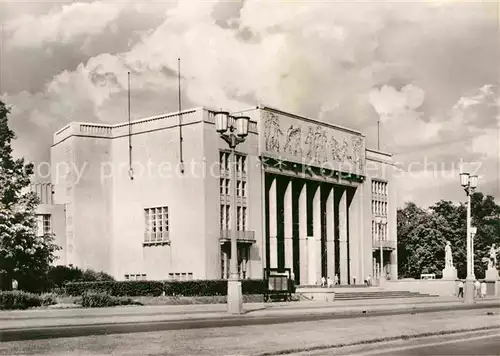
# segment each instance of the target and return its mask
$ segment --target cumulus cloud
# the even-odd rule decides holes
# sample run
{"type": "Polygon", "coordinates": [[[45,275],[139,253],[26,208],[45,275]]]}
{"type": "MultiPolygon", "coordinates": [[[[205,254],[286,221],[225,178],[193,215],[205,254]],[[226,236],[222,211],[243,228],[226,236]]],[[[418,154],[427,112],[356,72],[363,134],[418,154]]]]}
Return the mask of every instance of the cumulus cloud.
{"type": "MultiPolygon", "coordinates": [[[[47,156],[49,140],[32,140],[33,132],[42,129],[46,136],[71,120],[111,122],[126,121],[126,71],[132,71],[133,116],[151,115],[159,112],[176,110],[177,57],[181,57],[184,105],[204,105],[235,110],[261,102],[290,111],[362,130],[366,133],[369,145],[375,145],[377,119],[382,118],[382,149],[397,153],[398,160],[421,159],[423,150],[428,157],[450,160],[463,156],[469,159],[490,151],[485,137],[492,141],[497,103],[490,104],[491,98],[498,94],[493,78],[498,78],[497,22],[487,5],[466,3],[397,3],[386,1],[369,2],[247,1],[239,3],[188,0],[176,3],[97,2],[60,6],[48,12],[10,19],[6,40],[12,58],[29,48],[33,51],[61,46],[77,55],[79,62],[47,76],[38,88],[29,91],[9,90],[16,87],[15,80],[11,79],[2,100],[14,105],[13,122],[19,135],[19,151],[32,158],[34,152],[47,156]],[[141,33],[135,36],[132,28],[117,26],[127,13],[155,19],[150,26],[141,25],[141,33]],[[83,26],[82,18],[92,18],[90,26],[83,26]],[[34,28],[40,28],[39,33],[27,36],[34,28]],[[456,149],[465,142],[465,148],[456,149]]],[[[18,61],[10,61],[13,71],[18,61]]]]}

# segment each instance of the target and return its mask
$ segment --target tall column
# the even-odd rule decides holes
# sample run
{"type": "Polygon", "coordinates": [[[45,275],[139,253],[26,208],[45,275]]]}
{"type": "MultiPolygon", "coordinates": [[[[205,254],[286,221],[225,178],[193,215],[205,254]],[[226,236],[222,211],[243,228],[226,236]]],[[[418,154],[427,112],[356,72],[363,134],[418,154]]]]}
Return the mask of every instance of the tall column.
{"type": "Polygon", "coordinates": [[[354,283],[353,278],[356,277],[356,283],[362,282],[361,262],[363,257],[362,249],[360,247],[362,244],[362,232],[363,224],[361,210],[362,210],[361,191],[362,187],[358,187],[355,191],[348,208],[349,230],[349,266],[351,283],[354,283]]]}
{"type": "Polygon", "coordinates": [[[274,177],[271,184],[269,192],[269,228],[270,244],[269,248],[270,264],[270,268],[278,268],[278,257],[277,234],[277,179],[274,177]]]}
{"type": "Polygon", "coordinates": [[[322,265],[321,236],[322,229],[321,228],[321,186],[318,185],[314,193],[313,198],[313,238],[314,260],[311,262],[309,267],[312,268],[311,275],[314,279],[313,280],[315,283],[321,280],[322,265]]]}
{"type": "Polygon", "coordinates": [[[304,183],[301,188],[298,200],[298,209],[299,231],[299,254],[300,284],[304,285],[308,283],[308,257],[307,234],[307,186],[304,181],[304,183]]]}
{"type": "Polygon", "coordinates": [[[223,278],[226,279],[228,278],[228,253],[225,251],[221,252],[223,253],[224,269],[223,267],[223,278]]]}
{"type": "Polygon", "coordinates": [[[340,284],[348,284],[348,261],[347,240],[348,236],[347,225],[347,194],[345,190],[342,190],[340,194],[341,194],[338,211],[339,211],[339,227],[340,261],[340,284]]]}
{"type": "Polygon", "coordinates": [[[334,281],[335,273],[335,231],[334,200],[335,190],[333,186],[332,186],[328,193],[326,201],[326,247],[327,269],[327,276],[332,278],[334,281]]]}
{"type": "Polygon", "coordinates": [[[293,235],[292,196],[292,180],[287,180],[286,187],[284,195],[284,244],[285,264],[285,268],[290,268],[293,274],[293,235]]]}
{"type": "Polygon", "coordinates": [[[392,280],[396,280],[398,279],[397,258],[397,250],[393,250],[392,252],[391,250],[390,259],[391,266],[390,279],[392,280]]]}

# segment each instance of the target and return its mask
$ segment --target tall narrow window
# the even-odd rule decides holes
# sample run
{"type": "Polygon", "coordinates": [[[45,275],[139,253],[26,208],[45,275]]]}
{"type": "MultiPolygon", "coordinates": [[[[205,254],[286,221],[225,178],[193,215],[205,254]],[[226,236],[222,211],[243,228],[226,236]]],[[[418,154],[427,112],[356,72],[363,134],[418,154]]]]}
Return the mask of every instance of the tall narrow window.
{"type": "Polygon", "coordinates": [[[229,230],[231,222],[230,219],[230,205],[226,205],[225,207],[226,213],[225,211],[226,215],[226,230],[229,230]]]}
{"type": "Polygon", "coordinates": [[[221,230],[224,230],[225,226],[225,220],[224,216],[225,212],[225,207],[224,205],[220,205],[220,226],[221,230]]]}
{"type": "Polygon", "coordinates": [[[51,215],[49,214],[41,214],[36,216],[37,220],[37,235],[39,236],[43,236],[47,234],[51,234],[52,232],[51,215]]]}
{"type": "Polygon", "coordinates": [[[225,180],[224,178],[220,178],[220,193],[221,195],[225,195],[225,180]]]}
{"type": "Polygon", "coordinates": [[[248,208],[244,207],[242,209],[242,230],[245,231],[246,231],[247,225],[247,209],[248,208]]]}
{"type": "Polygon", "coordinates": [[[241,229],[241,208],[239,205],[237,208],[237,230],[240,231],[241,229]]]}
{"type": "Polygon", "coordinates": [[[156,208],[149,208],[145,209],[145,233],[144,242],[164,242],[169,240],[169,222],[168,207],[160,207],[156,208]]]}

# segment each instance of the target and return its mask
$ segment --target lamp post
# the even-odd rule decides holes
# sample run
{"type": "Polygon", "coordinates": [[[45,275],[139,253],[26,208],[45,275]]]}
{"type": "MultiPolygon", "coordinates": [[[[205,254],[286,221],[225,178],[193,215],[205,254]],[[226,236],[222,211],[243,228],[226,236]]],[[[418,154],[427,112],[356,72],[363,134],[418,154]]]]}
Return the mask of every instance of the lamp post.
{"type": "Polygon", "coordinates": [[[245,141],[245,138],[248,134],[248,130],[250,118],[246,116],[231,117],[228,112],[221,111],[214,114],[216,129],[222,139],[229,145],[230,149],[229,161],[232,190],[231,195],[231,203],[232,207],[231,212],[231,242],[230,275],[227,284],[227,302],[228,312],[232,314],[241,314],[243,308],[241,283],[239,279],[238,267],[237,242],[237,196],[237,188],[236,165],[235,149],[237,145],[245,141]],[[230,123],[230,118],[233,121],[230,123]]]}
{"type": "Polygon", "coordinates": [[[385,276],[383,274],[383,268],[384,264],[383,257],[383,246],[382,237],[383,237],[381,232],[382,230],[382,226],[386,225],[386,221],[387,220],[382,217],[378,216],[375,218],[375,222],[377,227],[377,233],[379,241],[380,260],[379,273],[379,284],[380,284],[385,280],[385,276]]]}
{"type": "Polygon", "coordinates": [[[471,272],[474,279],[475,279],[475,267],[474,260],[474,239],[477,232],[477,227],[472,227],[470,228],[471,238],[471,272]]]}
{"type": "Polygon", "coordinates": [[[471,196],[474,192],[477,186],[478,181],[478,177],[465,172],[461,172],[460,175],[461,184],[467,196],[467,234],[466,238],[467,254],[467,273],[464,291],[464,303],[474,303],[474,285],[473,287],[474,280],[471,249],[472,251],[471,236],[471,196]]]}

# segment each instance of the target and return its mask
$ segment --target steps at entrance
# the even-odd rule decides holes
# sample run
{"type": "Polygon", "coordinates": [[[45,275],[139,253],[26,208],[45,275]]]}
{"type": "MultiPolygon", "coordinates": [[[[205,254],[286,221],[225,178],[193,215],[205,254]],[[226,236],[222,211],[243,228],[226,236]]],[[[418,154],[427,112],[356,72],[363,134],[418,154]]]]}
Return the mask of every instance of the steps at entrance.
{"type": "Polygon", "coordinates": [[[373,299],[377,299],[400,298],[408,298],[431,297],[437,297],[437,295],[426,294],[414,292],[404,291],[376,291],[372,292],[335,292],[335,300],[350,300],[373,299]]]}
{"type": "Polygon", "coordinates": [[[371,287],[359,288],[359,290],[354,290],[350,288],[349,290],[342,291],[343,287],[328,288],[324,288],[316,286],[307,287],[305,286],[298,287],[296,292],[300,295],[302,290],[306,294],[311,295],[311,292],[322,293],[335,292],[334,300],[362,300],[385,299],[419,298],[430,297],[438,297],[438,295],[406,291],[392,291],[380,290],[380,289],[371,287]]]}

